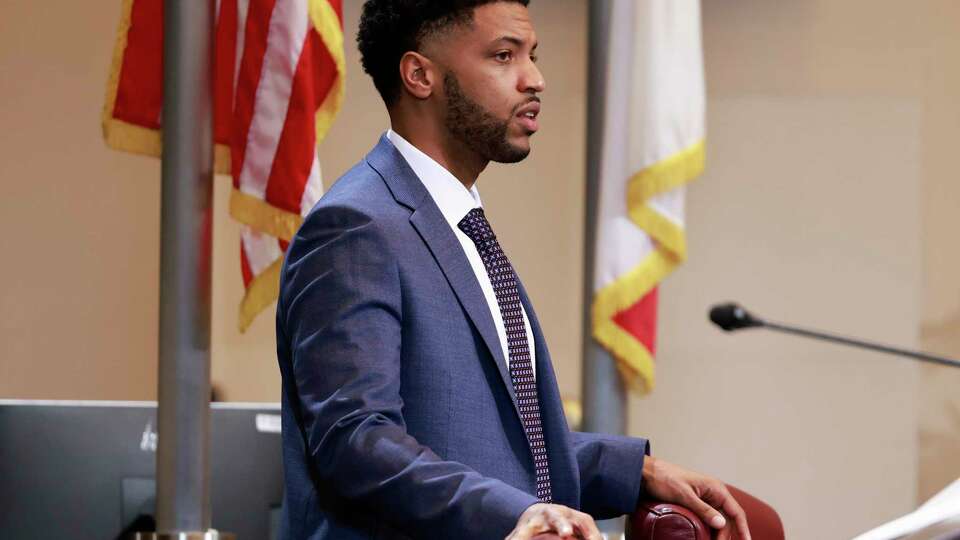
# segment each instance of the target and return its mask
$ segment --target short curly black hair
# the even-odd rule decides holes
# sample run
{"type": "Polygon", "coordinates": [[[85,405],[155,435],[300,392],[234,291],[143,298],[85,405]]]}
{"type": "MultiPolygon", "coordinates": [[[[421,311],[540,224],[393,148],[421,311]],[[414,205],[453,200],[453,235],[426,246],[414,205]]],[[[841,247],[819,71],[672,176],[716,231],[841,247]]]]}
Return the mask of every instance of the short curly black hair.
{"type": "Polygon", "coordinates": [[[399,98],[401,85],[398,69],[400,59],[407,51],[418,51],[425,37],[455,24],[468,24],[472,21],[474,8],[482,5],[499,1],[511,1],[527,6],[530,0],[367,0],[363,7],[357,38],[363,68],[372,78],[375,86],[389,108],[399,98]]]}

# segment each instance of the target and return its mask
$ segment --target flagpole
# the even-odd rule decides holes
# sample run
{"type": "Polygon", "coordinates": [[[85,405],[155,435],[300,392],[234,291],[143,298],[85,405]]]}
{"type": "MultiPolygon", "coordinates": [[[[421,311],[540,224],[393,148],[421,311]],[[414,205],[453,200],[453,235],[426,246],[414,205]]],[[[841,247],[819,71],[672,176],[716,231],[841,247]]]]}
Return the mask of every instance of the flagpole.
{"type": "Polygon", "coordinates": [[[162,145],[161,248],[158,403],[157,496],[157,536],[162,539],[209,539],[218,536],[211,531],[209,450],[211,245],[211,224],[213,157],[212,54],[214,3],[204,1],[164,0],[164,9],[162,145]]]}
{"type": "MultiPolygon", "coordinates": [[[[583,420],[582,431],[615,434],[626,434],[626,390],[613,358],[593,337],[592,308],[594,293],[594,268],[596,257],[596,227],[603,148],[605,107],[607,84],[608,39],[611,25],[611,2],[604,0],[590,0],[589,7],[587,146],[587,160],[585,205],[583,310],[583,371],[582,380],[583,420]]],[[[602,533],[609,539],[621,538],[623,533],[623,520],[619,519],[598,523],[602,533]]]]}
{"type": "Polygon", "coordinates": [[[584,302],[583,333],[583,375],[582,382],[583,404],[583,427],[585,431],[615,434],[624,434],[626,430],[626,390],[613,358],[592,336],[592,315],[591,310],[594,294],[594,268],[596,253],[596,226],[603,142],[608,50],[607,39],[610,27],[611,3],[605,0],[590,0],[589,5],[589,36],[587,140],[587,163],[584,278],[583,294],[584,302]]]}

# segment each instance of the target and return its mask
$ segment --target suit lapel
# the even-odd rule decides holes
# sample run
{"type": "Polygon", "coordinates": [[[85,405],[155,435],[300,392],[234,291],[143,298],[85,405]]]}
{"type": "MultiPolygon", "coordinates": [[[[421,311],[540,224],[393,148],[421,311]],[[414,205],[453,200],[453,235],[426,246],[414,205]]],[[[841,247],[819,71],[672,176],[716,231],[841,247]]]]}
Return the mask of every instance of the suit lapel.
{"type": "Polygon", "coordinates": [[[367,157],[367,162],[377,171],[387,184],[397,202],[413,210],[410,221],[425,243],[441,269],[467,315],[482,338],[509,394],[518,418],[520,414],[516,396],[493,319],[479,283],[459,241],[424,186],[389,140],[384,136],[367,157]]]}

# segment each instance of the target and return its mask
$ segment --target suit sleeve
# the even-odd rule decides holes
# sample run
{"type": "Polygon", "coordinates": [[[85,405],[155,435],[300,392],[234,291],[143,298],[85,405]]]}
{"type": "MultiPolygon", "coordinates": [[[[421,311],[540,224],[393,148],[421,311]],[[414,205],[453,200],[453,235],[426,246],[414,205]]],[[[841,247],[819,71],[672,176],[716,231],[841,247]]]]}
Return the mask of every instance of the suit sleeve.
{"type": "Polygon", "coordinates": [[[396,256],[378,223],[357,210],[341,207],[325,207],[314,210],[291,245],[282,277],[278,324],[290,349],[305,445],[319,485],[335,491],[344,500],[367,507],[370,512],[417,537],[502,538],[512,530],[523,510],[537,501],[535,497],[495,479],[485,477],[463,464],[444,460],[409,434],[402,413],[403,403],[400,394],[402,295],[396,256]]]}
{"type": "Polygon", "coordinates": [[[580,474],[581,492],[581,510],[598,519],[609,519],[631,513],[636,509],[642,489],[642,470],[645,457],[650,454],[649,444],[646,439],[594,433],[574,432],[569,433],[580,474]]]}

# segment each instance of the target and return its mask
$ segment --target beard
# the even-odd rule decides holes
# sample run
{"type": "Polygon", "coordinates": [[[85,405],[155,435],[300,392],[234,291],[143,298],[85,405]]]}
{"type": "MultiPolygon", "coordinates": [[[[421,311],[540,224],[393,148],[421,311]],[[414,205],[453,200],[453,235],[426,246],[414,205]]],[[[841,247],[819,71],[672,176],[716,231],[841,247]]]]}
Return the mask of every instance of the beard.
{"type": "MultiPolygon", "coordinates": [[[[444,75],[443,85],[447,100],[446,129],[460,142],[487,160],[502,163],[517,163],[529,155],[530,149],[517,147],[509,143],[507,136],[509,120],[501,120],[463,92],[455,75],[448,70],[444,75]]],[[[515,110],[524,104],[517,105],[515,110]]]]}

